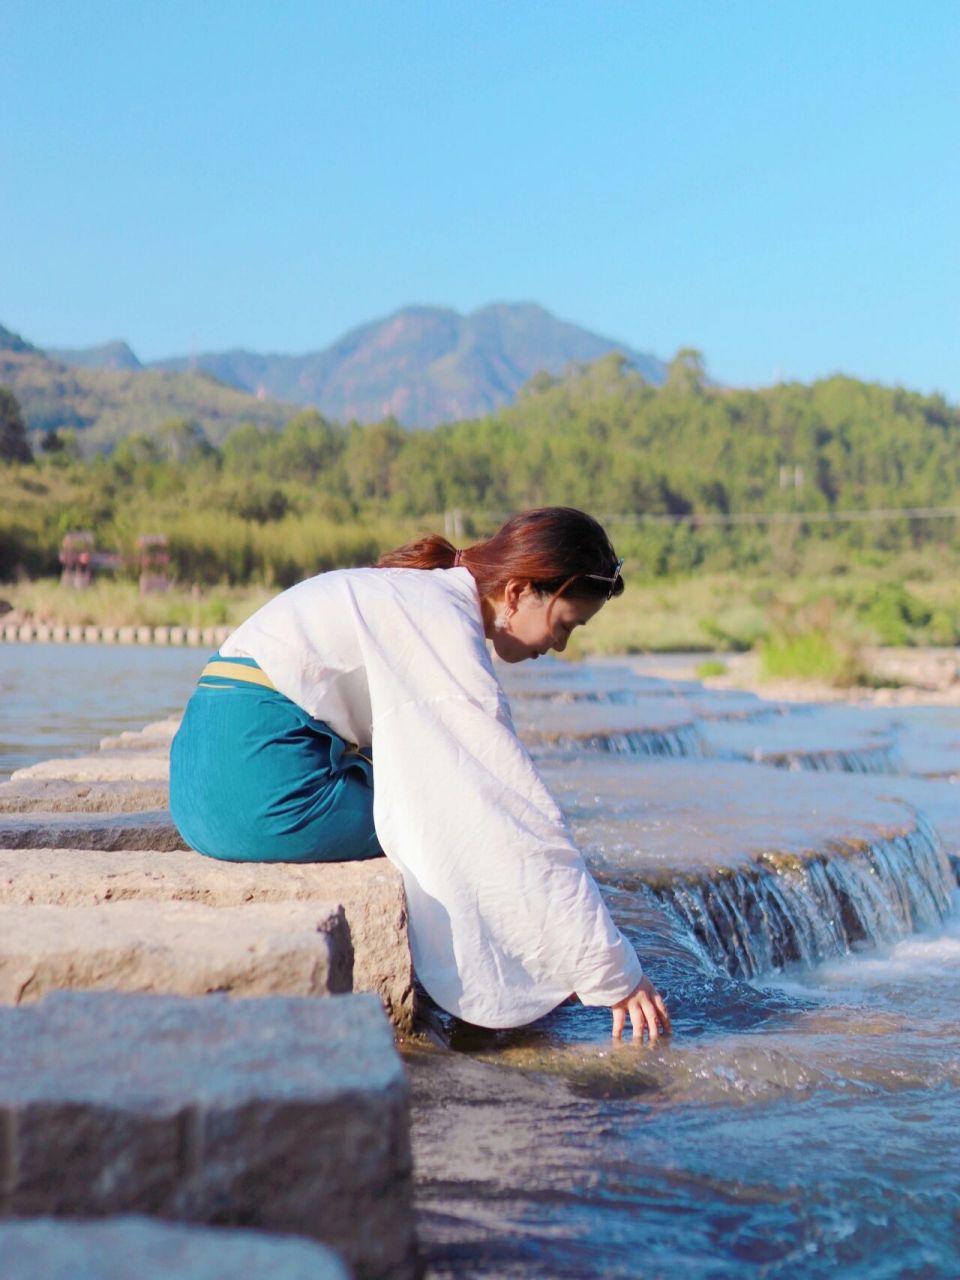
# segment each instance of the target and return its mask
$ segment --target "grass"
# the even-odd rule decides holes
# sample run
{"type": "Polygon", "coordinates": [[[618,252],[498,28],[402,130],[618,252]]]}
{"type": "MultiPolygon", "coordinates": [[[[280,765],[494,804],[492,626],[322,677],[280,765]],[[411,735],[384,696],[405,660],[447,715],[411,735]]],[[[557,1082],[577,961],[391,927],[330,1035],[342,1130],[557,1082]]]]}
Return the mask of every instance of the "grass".
{"type": "Polygon", "coordinates": [[[809,631],[769,637],[759,646],[761,679],[778,679],[805,680],[841,687],[846,687],[867,683],[867,675],[857,647],[822,630],[816,629],[809,631]]]}
{"type": "MultiPolygon", "coordinates": [[[[749,650],[758,652],[763,673],[769,678],[804,679],[834,684],[870,683],[860,655],[865,647],[895,640],[900,643],[953,645],[960,642],[960,621],[953,566],[932,556],[871,567],[858,566],[789,576],[770,573],[705,573],[669,579],[645,579],[627,562],[625,594],[606,605],[587,627],[576,630],[567,651],[569,658],[651,652],[680,652],[710,654],[749,650]]],[[[272,585],[175,587],[165,594],[140,597],[135,583],[102,578],[87,592],[68,591],[53,579],[0,585],[0,597],[37,620],[106,625],[236,625],[279,590],[272,585]]],[[[721,674],[715,658],[700,674],[721,674]]]]}
{"type": "Polygon", "coordinates": [[[722,661],[715,659],[708,659],[698,664],[695,670],[695,673],[698,679],[725,676],[729,670],[727,664],[722,661]]]}
{"type": "Polygon", "coordinates": [[[90,625],[127,625],[236,626],[275,594],[275,590],[263,587],[172,588],[165,593],[140,596],[137,583],[103,578],[86,590],[78,591],[63,587],[54,579],[0,586],[0,597],[38,622],[90,625]]]}

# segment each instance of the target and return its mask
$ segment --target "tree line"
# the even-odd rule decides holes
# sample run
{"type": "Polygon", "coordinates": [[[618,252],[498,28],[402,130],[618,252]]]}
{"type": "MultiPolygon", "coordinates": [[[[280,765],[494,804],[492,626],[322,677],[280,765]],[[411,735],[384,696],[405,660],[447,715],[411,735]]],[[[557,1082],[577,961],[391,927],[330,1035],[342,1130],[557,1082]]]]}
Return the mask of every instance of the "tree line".
{"type": "Polygon", "coordinates": [[[883,556],[911,547],[937,546],[953,556],[958,549],[957,520],[904,518],[839,526],[809,523],[779,529],[658,524],[651,517],[949,507],[960,489],[960,410],[942,398],[836,376],[810,384],[788,383],[761,390],[733,390],[710,385],[699,353],[685,348],[673,359],[665,386],[652,387],[615,354],[560,376],[537,375],[512,406],[483,419],[453,423],[428,431],[409,431],[390,419],[373,425],[337,424],[312,411],[299,412],[280,431],[248,424],[234,429],[217,448],[192,421],[175,418],[150,434],[126,436],[111,452],[82,457],[80,435],[67,431],[46,433],[31,457],[11,393],[0,391],[0,575],[55,573],[60,537],[69,528],[93,528],[101,546],[124,550],[140,532],[168,532],[178,575],[186,581],[261,580],[282,585],[338,563],[368,563],[386,545],[438,524],[446,510],[461,511],[465,540],[483,534],[507,513],[528,506],[558,503],[581,506],[610,521],[616,544],[652,577],[704,567],[748,568],[811,545],[827,541],[853,556],[883,556]]]}

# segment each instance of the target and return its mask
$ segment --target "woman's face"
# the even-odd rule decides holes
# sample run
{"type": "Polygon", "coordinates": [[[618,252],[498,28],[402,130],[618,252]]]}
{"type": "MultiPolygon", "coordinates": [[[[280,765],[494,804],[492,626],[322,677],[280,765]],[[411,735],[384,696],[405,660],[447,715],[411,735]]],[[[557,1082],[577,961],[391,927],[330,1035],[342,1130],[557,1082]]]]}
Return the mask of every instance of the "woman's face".
{"type": "Polygon", "coordinates": [[[503,661],[514,663],[544,655],[551,650],[562,653],[574,628],[587,623],[601,608],[604,601],[539,595],[529,583],[522,585],[510,581],[501,600],[492,602],[492,618],[485,631],[496,653],[503,661]]]}

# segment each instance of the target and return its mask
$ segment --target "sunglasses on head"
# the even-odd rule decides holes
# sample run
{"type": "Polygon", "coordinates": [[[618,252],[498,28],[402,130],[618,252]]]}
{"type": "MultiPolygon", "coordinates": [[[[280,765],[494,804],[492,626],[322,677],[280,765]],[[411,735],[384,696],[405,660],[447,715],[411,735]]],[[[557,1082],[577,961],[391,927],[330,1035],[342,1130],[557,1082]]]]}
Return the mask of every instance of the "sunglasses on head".
{"type": "Polygon", "coordinates": [[[609,601],[612,596],[617,583],[621,576],[621,571],[625,559],[621,557],[617,562],[615,566],[613,575],[583,574],[582,576],[588,578],[601,581],[608,582],[610,586],[604,601],[609,601]]]}

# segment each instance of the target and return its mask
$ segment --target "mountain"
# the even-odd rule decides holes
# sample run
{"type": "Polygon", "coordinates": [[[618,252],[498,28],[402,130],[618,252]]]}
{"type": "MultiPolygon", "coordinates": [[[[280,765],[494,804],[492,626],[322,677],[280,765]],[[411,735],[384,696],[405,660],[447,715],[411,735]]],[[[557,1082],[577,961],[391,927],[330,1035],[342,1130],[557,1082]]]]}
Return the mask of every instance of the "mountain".
{"type": "MultiPolygon", "coordinates": [[[[588,363],[612,351],[621,351],[644,377],[657,384],[665,379],[665,364],[654,356],[630,350],[627,346],[563,321],[536,304],[493,304],[465,316],[449,309],[421,306],[404,308],[390,316],[352,330],[324,350],[299,356],[267,355],[238,350],[167,359],[147,367],[168,372],[203,371],[230,386],[252,394],[317,408],[333,420],[371,422],[391,416],[410,427],[430,427],[446,421],[482,416],[513,401],[521,387],[540,371],[559,376],[571,362],[588,363]]],[[[113,352],[122,343],[61,356],[68,364],[91,364],[96,352],[113,352]]]]}
{"type": "Polygon", "coordinates": [[[118,340],[94,347],[79,349],[46,349],[46,354],[50,359],[69,366],[109,370],[138,370],[143,367],[135,354],[126,342],[118,340]]]}
{"type": "Polygon", "coordinates": [[[26,353],[37,352],[37,348],[33,347],[17,334],[0,325],[0,353],[26,353]]]}
{"type": "Polygon", "coordinates": [[[0,385],[12,390],[20,405],[27,428],[34,433],[67,428],[78,431],[85,452],[107,448],[131,433],[151,434],[171,418],[188,418],[198,422],[211,442],[219,443],[237,424],[251,422],[261,427],[280,428],[296,411],[296,407],[259,399],[221,383],[207,373],[175,373],[156,370],[73,367],[54,359],[0,325],[0,385]]]}

